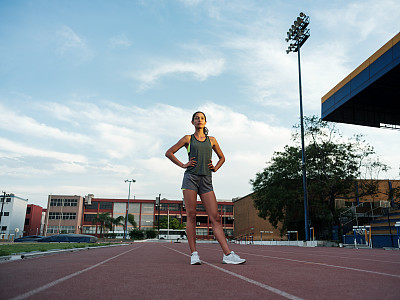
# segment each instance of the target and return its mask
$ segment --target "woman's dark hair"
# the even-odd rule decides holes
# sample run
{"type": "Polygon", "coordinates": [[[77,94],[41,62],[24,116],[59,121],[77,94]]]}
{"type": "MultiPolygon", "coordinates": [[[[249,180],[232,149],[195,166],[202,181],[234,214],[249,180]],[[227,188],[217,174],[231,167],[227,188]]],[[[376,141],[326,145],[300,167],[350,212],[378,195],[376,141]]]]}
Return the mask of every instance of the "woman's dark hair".
{"type": "MultiPolygon", "coordinates": [[[[199,111],[198,111],[194,113],[192,117],[192,122],[194,121],[196,114],[200,113],[203,114],[203,115],[205,119],[205,121],[207,121],[206,116],[204,113],[205,112],[199,111]]],[[[203,129],[205,135],[207,136],[209,131],[208,132],[208,128],[206,127],[204,127],[204,131],[203,129]]]]}

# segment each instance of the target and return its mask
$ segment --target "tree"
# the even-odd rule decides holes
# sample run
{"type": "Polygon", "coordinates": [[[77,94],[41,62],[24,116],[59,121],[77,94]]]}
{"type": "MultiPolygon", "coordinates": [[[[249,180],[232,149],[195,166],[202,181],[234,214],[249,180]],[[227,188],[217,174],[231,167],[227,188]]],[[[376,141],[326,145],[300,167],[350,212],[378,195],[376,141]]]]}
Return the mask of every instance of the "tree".
{"type": "Polygon", "coordinates": [[[101,214],[97,214],[95,218],[93,219],[92,223],[95,224],[100,223],[100,236],[104,235],[103,234],[103,230],[106,228],[112,228],[112,218],[109,213],[99,213],[101,214]]]}
{"type": "Polygon", "coordinates": [[[146,240],[147,239],[153,239],[157,237],[157,231],[153,228],[151,229],[149,229],[145,231],[146,240]]]}
{"type": "MultiPolygon", "coordinates": [[[[169,219],[169,228],[172,229],[183,229],[185,228],[185,224],[181,224],[179,220],[176,218],[170,216],[169,219]]],[[[161,218],[160,219],[160,228],[164,228],[164,229],[168,228],[168,218],[169,217],[165,216],[161,218]]]]}
{"type": "MultiPolygon", "coordinates": [[[[128,224],[131,224],[133,228],[135,228],[137,227],[137,223],[136,222],[133,214],[128,214],[128,224]]],[[[122,224],[125,232],[128,234],[131,234],[127,231],[126,224],[126,218],[122,216],[120,216],[120,224],[122,224]]]]}
{"type": "Polygon", "coordinates": [[[135,228],[130,231],[129,230],[129,235],[131,239],[138,240],[143,240],[145,237],[145,233],[144,231],[140,229],[135,228]]]}
{"type": "MultiPolygon", "coordinates": [[[[349,139],[344,138],[332,123],[325,122],[314,116],[305,118],[306,164],[308,189],[309,219],[314,227],[325,232],[324,238],[329,238],[331,225],[339,225],[338,212],[335,208],[335,200],[338,196],[348,198],[354,197],[354,187],[356,182],[366,176],[378,175],[381,171],[387,171],[387,166],[378,160],[372,147],[360,135],[349,139]]],[[[297,144],[285,146],[283,151],[275,152],[264,170],[256,174],[256,178],[250,181],[253,187],[253,195],[255,207],[259,210],[259,216],[270,221],[273,226],[277,227],[278,222],[282,222],[281,234],[287,230],[297,230],[304,237],[304,210],[302,176],[301,149],[299,139],[300,135],[297,131],[292,134],[292,140],[297,144]]],[[[371,195],[377,193],[377,180],[365,180],[366,186],[361,189],[363,195],[371,195]]]]}

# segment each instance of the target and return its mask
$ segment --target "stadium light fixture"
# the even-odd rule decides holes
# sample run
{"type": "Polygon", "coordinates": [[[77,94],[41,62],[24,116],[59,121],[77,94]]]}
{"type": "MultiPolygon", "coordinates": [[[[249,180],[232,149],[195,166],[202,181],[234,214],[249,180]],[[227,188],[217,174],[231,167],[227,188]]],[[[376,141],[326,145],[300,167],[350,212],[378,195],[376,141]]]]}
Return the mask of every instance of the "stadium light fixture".
{"type": "Polygon", "coordinates": [[[299,85],[300,109],[301,136],[302,156],[302,169],[303,181],[304,203],[305,229],[305,235],[306,241],[310,240],[309,230],[308,205],[307,182],[305,156],[304,133],[303,109],[302,98],[301,70],[300,59],[300,48],[310,36],[310,30],[306,27],[309,25],[310,19],[307,15],[301,12],[294,22],[294,26],[292,24],[287,33],[287,38],[285,38],[285,41],[290,43],[286,52],[288,54],[291,52],[298,52],[298,63],[299,85]]]}
{"type": "Polygon", "coordinates": [[[125,241],[127,237],[127,235],[128,227],[127,229],[128,221],[128,215],[129,209],[130,195],[131,185],[132,181],[133,183],[137,181],[133,179],[129,180],[128,179],[124,181],[126,182],[124,183],[129,182],[129,186],[128,199],[126,213],[125,222],[124,239],[125,241]]]}

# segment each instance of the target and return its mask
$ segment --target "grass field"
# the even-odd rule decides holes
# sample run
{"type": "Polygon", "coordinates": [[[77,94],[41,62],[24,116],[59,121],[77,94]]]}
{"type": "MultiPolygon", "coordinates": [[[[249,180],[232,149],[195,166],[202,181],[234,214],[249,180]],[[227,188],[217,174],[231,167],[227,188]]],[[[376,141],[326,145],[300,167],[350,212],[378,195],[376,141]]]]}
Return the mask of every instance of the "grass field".
{"type": "Polygon", "coordinates": [[[57,249],[68,249],[77,248],[94,247],[103,246],[113,244],[111,243],[21,243],[19,244],[15,243],[13,244],[6,244],[0,245],[0,256],[4,256],[22,253],[38,251],[45,251],[57,249]]]}

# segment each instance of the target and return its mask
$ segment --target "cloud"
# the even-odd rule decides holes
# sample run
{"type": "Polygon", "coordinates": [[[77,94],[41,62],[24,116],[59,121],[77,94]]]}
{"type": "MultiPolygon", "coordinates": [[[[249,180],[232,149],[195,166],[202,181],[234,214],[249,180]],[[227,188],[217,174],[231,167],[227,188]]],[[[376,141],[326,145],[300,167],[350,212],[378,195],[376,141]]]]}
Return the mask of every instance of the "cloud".
{"type": "Polygon", "coordinates": [[[134,43],[130,40],[129,40],[125,34],[120,34],[109,39],[109,43],[110,47],[115,48],[129,48],[134,43]]]}
{"type": "Polygon", "coordinates": [[[44,145],[40,148],[32,147],[3,138],[0,138],[0,148],[7,157],[10,153],[10,157],[21,156],[41,157],[48,158],[70,163],[84,163],[87,161],[84,155],[68,153],[63,152],[53,151],[46,150],[46,146],[44,145]]]}
{"type": "MultiPolygon", "coordinates": [[[[190,121],[193,111],[163,104],[157,104],[147,108],[123,105],[111,102],[99,104],[73,102],[57,105],[41,105],[44,111],[56,118],[62,118],[64,122],[71,122],[82,136],[90,136],[94,143],[84,144],[72,152],[68,152],[70,140],[58,138],[55,134],[47,136],[46,143],[36,143],[36,136],[29,134],[23,135],[24,145],[11,138],[0,138],[0,152],[3,158],[0,162],[3,169],[15,169],[16,174],[21,174],[23,164],[27,169],[26,179],[40,178],[42,183],[48,181],[48,193],[55,190],[55,180],[62,180],[76,187],[79,183],[99,195],[109,195],[112,183],[119,178],[133,177],[139,181],[134,193],[145,198],[152,197],[152,193],[157,194],[161,192],[170,199],[180,198],[180,187],[183,171],[170,162],[164,155],[166,150],[179,140],[182,136],[194,132],[190,121]],[[75,174],[70,178],[68,174],[75,174]]],[[[209,103],[198,108],[207,114],[211,135],[215,135],[228,160],[217,176],[221,197],[228,198],[245,194],[250,191],[249,179],[253,178],[256,172],[263,168],[264,163],[277,148],[284,144],[290,135],[289,130],[279,127],[274,127],[262,122],[256,122],[226,106],[209,103]]],[[[182,161],[187,160],[187,154],[182,148],[176,155],[182,161]]],[[[70,189],[69,193],[76,194],[77,192],[70,189]]]]}
{"type": "Polygon", "coordinates": [[[63,140],[75,143],[82,144],[89,144],[93,141],[88,137],[79,133],[76,133],[62,130],[62,129],[46,125],[47,124],[40,123],[31,117],[25,115],[19,114],[11,110],[0,104],[0,114],[7,117],[3,119],[0,123],[0,129],[6,130],[12,132],[19,134],[33,136],[40,139],[46,139],[50,138],[58,140],[63,140]]]}
{"type": "Polygon", "coordinates": [[[91,51],[87,44],[86,40],[73,31],[70,27],[66,26],[62,26],[56,33],[57,41],[57,51],[61,56],[66,58],[73,59],[75,63],[79,64],[90,59],[92,55],[91,51]]]}
{"type": "Polygon", "coordinates": [[[178,75],[187,73],[192,75],[194,79],[200,81],[204,81],[208,78],[212,76],[217,76],[221,74],[224,70],[225,64],[225,60],[221,58],[211,58],[209,59],[198,60],[193,62],[167,62],[147,71],[144,71],[138,74],[133,75],[133,78],[141,82],[141,89],[144,90],[149,88],[155,84],[159,80],[164,77],[174,75],[178,75]]]}
{"type": "Polygon", "coordinates": [[[340,37],[347,36],[348,41],[354,44],[355,40],[359,42],[367,39],[373,36],[386,35],[393,30],[398,31],[398,25],[392,22],[397,19],[400,11],[400,2],[393,0],[383,0],[378,2],[374,1],[350,2],[345,5],[338,8],[323,9],[319,9],[317,14],[315,14],[315,19],[319,21],[322,26],[330,30],[340,37]],[[346,30],[339,30],[342,28],[346,28],[346,30]]]}

